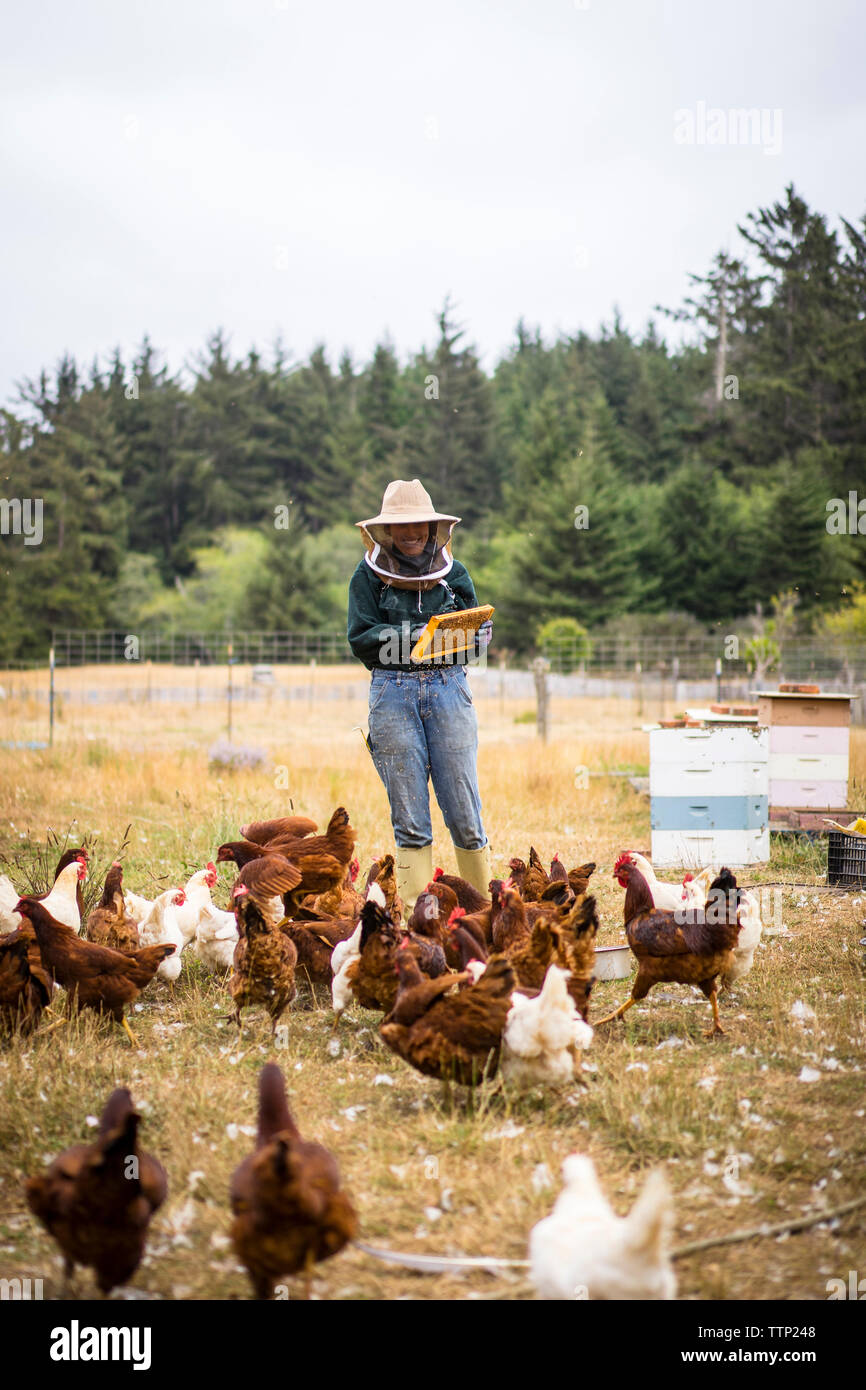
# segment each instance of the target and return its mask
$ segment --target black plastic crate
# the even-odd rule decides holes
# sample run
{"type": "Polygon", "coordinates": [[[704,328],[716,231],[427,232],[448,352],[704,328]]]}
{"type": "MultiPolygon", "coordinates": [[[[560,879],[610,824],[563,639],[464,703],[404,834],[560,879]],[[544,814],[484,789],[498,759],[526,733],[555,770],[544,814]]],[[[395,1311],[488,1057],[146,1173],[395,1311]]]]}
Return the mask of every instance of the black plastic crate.
{"type": "Polygon", "coordinates": [[[866,837],[851,835],[830,829],[828,837],[828,884],[866,889],[866,837]]]}

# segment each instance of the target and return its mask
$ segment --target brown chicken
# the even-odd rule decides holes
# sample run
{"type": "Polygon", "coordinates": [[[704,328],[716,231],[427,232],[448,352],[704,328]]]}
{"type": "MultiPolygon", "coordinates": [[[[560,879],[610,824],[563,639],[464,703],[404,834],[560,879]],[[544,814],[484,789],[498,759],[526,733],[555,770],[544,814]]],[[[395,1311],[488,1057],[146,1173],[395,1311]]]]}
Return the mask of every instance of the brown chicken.
{"type": "Polygon", "coordinates": [[[590,861],[568,871],[568,882],[576,898],[580,898],[586,893],[589,880],[597,867],[595,862],[590,861]]]}
{"type": "Polygon", "coordinates": [[[662,982],[676,982],[696,985],[711,1003],[714,1027],[706,1036],[723,1034],[718,1012],[717,977],[730,970],[739,932],[739,892],[734,875],[725,867],[711,884],[704,910],[695,914],[698,920],[681,924],[677,920],[678,912],[655,908],[646,879],[635,865],[629,864],[620,870],[627,880],[624,915],[626,933],[630,947],[638,962],[638,970],[630,998],[613,1013],[597,1022],[605,1023],[622,1016],[633,1004],[645,997],[653,985],[662,982]]]}
{"type": "Polygon", "coordinates": [[[520,991],[531,995],[541,992],[550,963],[562,964],[564,949],[560,931],[549,918],[541,918],[535,921],[526,939],[514,941],[503,949],[514,970],[520,991]]]}
{"type": "Polygon", "coordinates": [[[526,902],[540,902],[543,893],[550,885],[550,878],[543,865],[535,849],[531,845],[528,865],[525,870],[521,895],[526,902]]]}
{"type": "MultiPolygon", "coordinates": [[[[282,834],[261,844],[249,839],[225,843],[218,850],[217,863],[233,859],[241,868],[253,860],[275,854],[283,856],[299,874],[296,883],[284,893],[285,914],[293,919],[306,896],[325,893],[341,885],[354,850],[355,834],[344,808],[338,807],[331,817],[326,834],[321,836],[308,835],[301,837],[282,834]]],[[[254,829],[259,832],[260,826],[255,824],[254,829]]]]}
{"type": "Polygon", "coordinates": [[[123,1012],[125,1004],[133,1002],[141,991],[153,978],[161,962],[174,952],[175,946],[170,943],[147,946],[126,954],[80,939],[72,929],[57,923],[36,899],[21,898],[16,909],[33,924],[44,965],[51,978],[66,989],[69,1001],[80,1011],[86,1007],[108,1015],[124,1029],[134,1045],[135,1039],[123,1012]]]}
{"type": "Polygon", "coordinates": [[[555,853],[551,862],[549,873],[549,880],[552,885],[555,882],[568,882],[568,876],[564,865],[560,859],[558,854],[555,853]]]}
{"type": "Polygon", "coordinates": [[[311,983],[329,985],[332,979],[331,958],[334,947],[351,936],[357,923],[350,918],[331,918],[315,920],[285,921],[280,925],[280,930],[294,943],[297,953],[297,972],[311,983]]]}
{"type": "Polygon", "coordinates": [[[523,898],[517,889],[503,886],[502,892],[497,894],[500,909],[492,928],[492,945],[494,950],[499,952],[513,950],[523,943],[528,942],[530,935],[530,927],[523,898]]]}
{"type": "Polygon", "coordinates": [[[490,898],[485,896],[460,876],[445,874],[440,866],[434,870],[434,882],[440,883],[454,892],[457,899],[457,904],[470,914],[476,913],[490,907],[490,898]]]}
{"type": "Polygon", "coordinates": [[[365,889],[365,899],[371,885],[375,882],[380,887],[385,897],[386,908],[393,921],[403,918],[403,902],[398,896],[394,854],[389,853],[375,859],[368,873],[365,889]]]}
{"type": "MultiPolygon", "coordinates": [[[[444,928],[439,895],[431,891],[426,890],[418,895],[412,912],[406,924],[408,930],[432,940],[443,941],[444,928]]],[[[451,917],[456,912],[463,913],[455,904],[451,917]]]]}
{"type": "Polygon", "coordinates": [[[153,1156],[139,1149],[137,1133],[140,1117],[134,1110],[129,1090],[119,1088],[111,1094],[101,1116],[97,1138],[93,1143],[76,1143],[56,1157],[42,1176],[27,1179],[25,1196],[32,1211],[60,1247],[64,1260],[64,1276],[69,1281],[77,1263],[93,1269],[100,1292],[107,1295],[114,1287],[125,1284],[136,1271],[144,1254],[148,1223],[167,1195],[166,1171],[153,1156]]]}
{"type": "Polygon", "coordinates": [[[243,869],[232,892],[239,937],[233,956],[233,971],[228,982],[229,991],[235,1004],[235,1020],[241,1030],[241,1010],[252,1004],[262,1004],[269,1014],[274,1032],[280,1017],[297,992],[295,977],[298,954],[294,942],[279,928],[271,926],[263,913],[263,905],[278,892],[286,879],[278,861],[265,859],[248,864],[243,869]]]}
{"type": "Polygon", "coordinates": [[[471,933],[462,926],[461,919],[455,918],[454,922],[450,925],[448,934],[451,940],[453,951],[458,963],[456,968],[461,972],[466,972],[471,963],[479,963],[486,966],[488,959],[488,953],[485,945],[480,944],[476,936],[471,933]]]}
{"type": "Polygon", "coordinates": [[[455,943],[461,939],[453,935],[454,926],[476,943],[478,954],[477,959],[486,960],[489,953],[489,943],[485,934],[481,914],[466,914],[463,908],[457,907],[452,912],[447,920],[443,945],[449,965],[456,969],[461,968],[459,961],[459,952],[455,943]]]}
{"type": "Polygon", "coordinates": [[[313,1265],[339,1253],[357,1234],[357,1217],[352,1203],[341,1188],[338,1167],[332,1154],[320,1144],[303,1140],[288,1108],[281,1069],[270,1062],[262,1068],[259,1080],[259,1115],[256,1148],[234,1171],[229,1192],[234,1219],[230,1233],[236,1253],[248,1271],[257,1299],[272,1299],[277,1281],[283,1276],[304,1272],[308,1297],[313,1265]]]}
{"type": "Polygon", "coordinates": [[[491,941],[492,924],[501,907],[501,897],[502,881],[492,879],[490,883],[491,898],[484,901],[485,905],[476,911],[470,912],[459,904],[456,892],[444,882],[443,878],[431,880],[425,892],[434,894],[439,903],[439,923],[446,925],[457,909],[464,914],[462,925],[489,945],[491,941]]]}
{"type": "Polygon", "coordinates": [[[98,906],[91,911],[86,921],[86,936],[91,942],[126,952],[137,950],[140,944],[137,924],[127,913],[125,908],[122,881],[122,864],[115,860],[106,875],[103,893],[98,906]]]}
{"type": "Polygon", "coordinates": [[[305,816],[291,816],[256,822],[240,827],[240,833],[248,841],[262,845],[278,839],[301,839],[315,833],[318,827],[316,822],[305,816]]]}
{"type": "Polygon", "coordinates": [[[409,953],[415,959],[421,973],[432,979],[450,975],[442,946],[436,941],[407,932],[392,920],[385,910],[371,898],[367,900],[361,914],[360,956],[348,973],[350,989],[362,1007],[381,1010],[386,1013],[393,1007],[398,987],[396,964],[399,956],[409,953]],[[407,942],[407,950],[400,951],[402,942],[407,942]]]}
{"type": "Polygon", "coordinates": [[[502,1035],[516,982],[509,960],[502,956],[492,958],[477,982],[454,994],[443,994],[449,984],[465,981],[465,976],[450,975],[447,979],[425,982],[410,952],[406,950],[398,953],[399,987],[394,1007],[379,1029],[385,1045],[422,1074],[470,1086],[478,1084],[498,1068],[502,1035]]]}
{"type": "Polygon", "coordinates": [[[566,987],[583,1020],[588,1022],[589,1000],[595,980],[595,947],[599,924],[595,897],[584,895],[572,904],[561,910],[555,921],[560,941],[560,949],[556,963],[571,972],[566,987]]]}
{"type": "Polygon", "coordinates": [[[0,937],[0,1022],[5,1032],[19,1028],[22,1034],[27,1034],[37,1026],[43,1010],[48,1007],[53,991],[53,982],[44,967],[36,935],[31,923],[22,919],[22,925],[18,930],[0,937]]]}
{"type": "Polygon", "coordinates": [[[356,921],[363,905],[364,896],[354,888],[360,869],[359,859],[353,857],[347,867],[342,882],[336,887],[324,893],[309,896],[304,903],[304,907],[311,908],[316,915],[325,918],[350,918],[356,921]]]}

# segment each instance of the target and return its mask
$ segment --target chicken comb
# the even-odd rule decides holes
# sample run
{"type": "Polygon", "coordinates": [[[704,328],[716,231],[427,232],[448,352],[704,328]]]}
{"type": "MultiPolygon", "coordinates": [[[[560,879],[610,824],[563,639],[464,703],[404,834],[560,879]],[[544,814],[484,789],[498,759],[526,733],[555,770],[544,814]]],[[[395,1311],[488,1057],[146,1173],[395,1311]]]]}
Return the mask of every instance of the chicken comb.
{"type": "Polygon", "coordinates": [[[440,865],[434,871],[433,880],[434,882],[439,880],[444,875],[444,871],[440,865]]]}
{"type": "Polygon", "coordinates": [[[446,925],[450,927],[459,919],[466,915],[466,911],[462,906],[457,906],[452,911],[447,921],[446,925]]]}
{"type": "Polygon", "coordinates": [[[213,862],[209,861],[206,865],[206,870],[210,873],[216,874],[217,872],[216,868],[213,862]]]}
{"type": "Polygon", "coordinates": [[[615,876],[619,868],[631,863],[629,852],[623,850],[620,854],[614,865],[613,871],[615,876]]]}
{"type": "Polygon", "coordinates": [[[693,881],[694,876],[691,872],[687,872],[684,876],[682,880],[683,884],[693,881]]]}

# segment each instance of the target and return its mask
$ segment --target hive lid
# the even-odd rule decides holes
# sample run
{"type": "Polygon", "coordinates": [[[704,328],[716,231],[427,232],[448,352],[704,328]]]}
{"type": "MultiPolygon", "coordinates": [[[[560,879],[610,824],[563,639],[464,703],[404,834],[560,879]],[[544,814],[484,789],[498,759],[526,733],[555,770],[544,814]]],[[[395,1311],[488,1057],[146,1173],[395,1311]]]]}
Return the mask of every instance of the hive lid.
{"type": "Polygon", "coordinates": [[[786,700],[838,700],[859,698],[859,692],[850,693],[836,692],[812,694],[808,694],[776,691],[751,691],[750,695],[752,699],[763,698],[786,700]]]}

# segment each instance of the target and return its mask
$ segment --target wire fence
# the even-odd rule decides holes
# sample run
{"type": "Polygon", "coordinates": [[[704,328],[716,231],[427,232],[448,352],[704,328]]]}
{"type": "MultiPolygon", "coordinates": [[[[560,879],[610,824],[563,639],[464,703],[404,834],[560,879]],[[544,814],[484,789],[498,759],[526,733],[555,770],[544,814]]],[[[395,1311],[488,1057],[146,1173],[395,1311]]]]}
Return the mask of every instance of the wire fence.
{"type": "Polygon", "coordinates": [[[52,633],[55,658],[58,666],[74,666],[137,661],[183,666],[227,664],[230,656],[234,663],[248,665],[307,664],[313,659],[319,664],[340,664],[355,660],[347,642],[345,632],[299,631],[148,632],[134,633],[110,630],[61,629],[52,633]]]}
{"type": "MultiPolygon", "coordinates": [[[[866,681],[866,642],[843,643],[797,637],[781,644],[770,660],[757,668],[747,653],[748,638],[732,634],[721,637],[670,638],[595,636],[546,642],[544,652],[554,672],[616,678],[655,674],[672,680],[707,681],[719,676],[726,681],[808,680],[852,684],[866,681]]],[[[52,634],[57,665],[67,667],[136,661],[181,666],[238,664],[247,665],[338,665],[355,661],[343,631],[250,631],[139,633],[105,630],[60,629],[52,634]]],[[[508,655],[507,665],[514,669],[527,669],[530,659],[508,655]]],[[[493,665],[503,658],[494,637],[487,659],[493,665]]]]}

